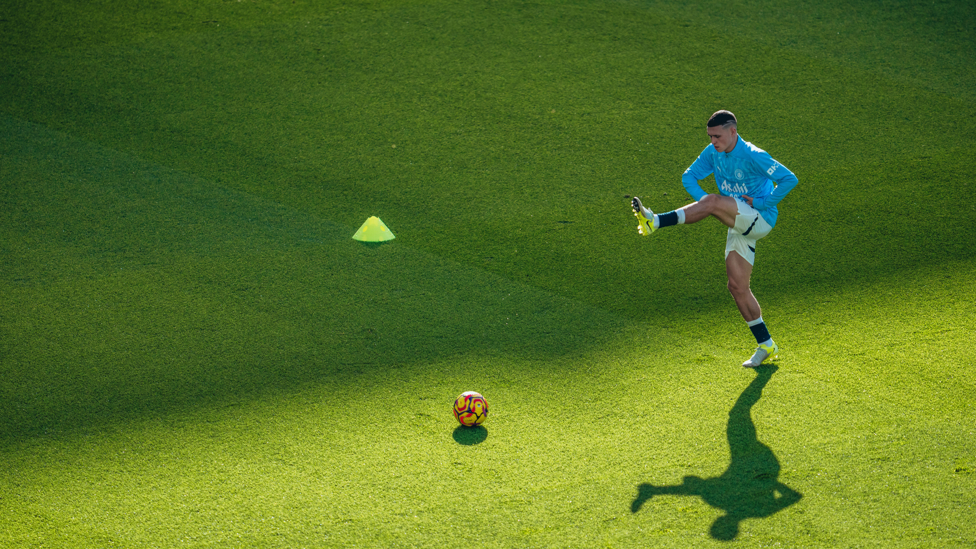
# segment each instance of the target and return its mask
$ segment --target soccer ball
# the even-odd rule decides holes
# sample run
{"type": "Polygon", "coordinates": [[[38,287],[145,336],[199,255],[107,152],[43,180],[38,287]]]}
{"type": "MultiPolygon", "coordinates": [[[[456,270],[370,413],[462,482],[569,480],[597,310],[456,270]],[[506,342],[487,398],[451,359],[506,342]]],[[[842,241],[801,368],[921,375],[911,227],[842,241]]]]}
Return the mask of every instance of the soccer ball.
{"type": "Polygon", "coordinates": [[[472,391],[467,391],[458,396],[454,404],[454,415],[461,425],[468,427],[480,425],[487,419],[488,411],[488,404],[485,398],[479,393],[472,391]]]}

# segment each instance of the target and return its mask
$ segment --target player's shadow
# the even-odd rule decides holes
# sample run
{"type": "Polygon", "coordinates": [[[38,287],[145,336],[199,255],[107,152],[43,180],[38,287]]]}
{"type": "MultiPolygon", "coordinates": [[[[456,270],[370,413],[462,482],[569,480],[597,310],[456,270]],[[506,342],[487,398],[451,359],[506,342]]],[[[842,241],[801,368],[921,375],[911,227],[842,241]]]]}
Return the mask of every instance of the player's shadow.
{"type": "Polygon", "coordinates": [[[780,464],[770,448],[758,440],[755,426],[751,417],[751,408],[760,399],[763,389],[777,368],[771,364],[757,369],[757,376],[742,393],[729,413],[727,435],[731,456],[729,467],[721,476],[705,479],[695,476],[685,476],[681,485],[659,486],[644,483],[639,486],[639,492],[631,507],[632,512],[637,513],[647,500],[657,495],[685,495],[701,497],[708,504],[724,511],[724,515],[715,520],[710,529],[711,536],[717,540],[730,541],[737,537],[741,522],[746,519],[767,517],[799,501],[803,495],[778,481],[780,464]]]}

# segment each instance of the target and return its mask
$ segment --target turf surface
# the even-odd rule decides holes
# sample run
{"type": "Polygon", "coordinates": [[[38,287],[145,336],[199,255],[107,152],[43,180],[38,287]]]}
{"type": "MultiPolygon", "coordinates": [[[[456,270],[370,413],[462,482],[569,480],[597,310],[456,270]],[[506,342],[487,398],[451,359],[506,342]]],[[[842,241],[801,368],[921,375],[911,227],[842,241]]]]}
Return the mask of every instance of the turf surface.
{"type": "Polygon", "coordinates": [[[976,10],[965,2],[810,3],[546,2],[156,2],[15,2],[0,8],[0,545],[15,547],[305,547],[482,545],[512,547],[762,546],[968,547],[976,543],[971,515],[976,489],[973,326],[976,315],[976,210],[965,191],[972,150],[976,10]],[[658,211],[686,203],[678,176],[706,143],[702,122],[718,107],[737,112],[741,133],[795,171],[801,183],[783,202],[778,227],[761,243],[753,285],[782,352],[774,366],[751,372],[738,367],[752,346],[723,284],[723,228],[708,222],[638,238],[627,197],[636,194],[658,211]],[[472,388],[488,396],[492,413],[483,430],[458,429],[449,411],[455,395],[472,388]],[[349,238],[369,215],[379,215],[398,239],[370,247],[349,238]]]}

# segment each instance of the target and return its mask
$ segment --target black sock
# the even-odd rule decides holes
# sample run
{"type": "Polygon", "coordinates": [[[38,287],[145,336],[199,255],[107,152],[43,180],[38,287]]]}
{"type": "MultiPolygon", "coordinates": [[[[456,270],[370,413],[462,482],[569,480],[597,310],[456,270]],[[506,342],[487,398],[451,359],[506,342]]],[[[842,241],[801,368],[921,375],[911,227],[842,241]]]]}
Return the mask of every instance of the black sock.
{"type": "Polygon", "coordinates": [[[769,332],[764,322],[760,320],[761,321],[754,325],[749,326],[758,343],[761,344],[771,339],[769,332]]]}
{"type": "Polygon", "coordinates": [[[675,211],[671,211],[663,214],[658,215],[659,228],[676,225],[678,221],[678,216],[675,211]]]}

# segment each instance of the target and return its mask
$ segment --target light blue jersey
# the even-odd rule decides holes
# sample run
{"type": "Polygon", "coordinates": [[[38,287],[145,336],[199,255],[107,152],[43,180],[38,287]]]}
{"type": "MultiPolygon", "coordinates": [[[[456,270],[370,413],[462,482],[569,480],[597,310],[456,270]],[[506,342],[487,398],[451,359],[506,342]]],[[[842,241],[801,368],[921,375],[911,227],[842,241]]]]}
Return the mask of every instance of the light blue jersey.
{"type": "Polygon", "coordinates": [[[778,214],[777,205],[799,182],[793,173],[775,160],[766,152],[738,136],[736,145],[730,153],[718,153],[710,143],[682,176],[682,183],[691,196],[698,202],[707,194],[698,183],[714,172],[719,194],[736,198],[746,195],[753,198],[753,206],[771,226],[775,226],[778,214]]]}

